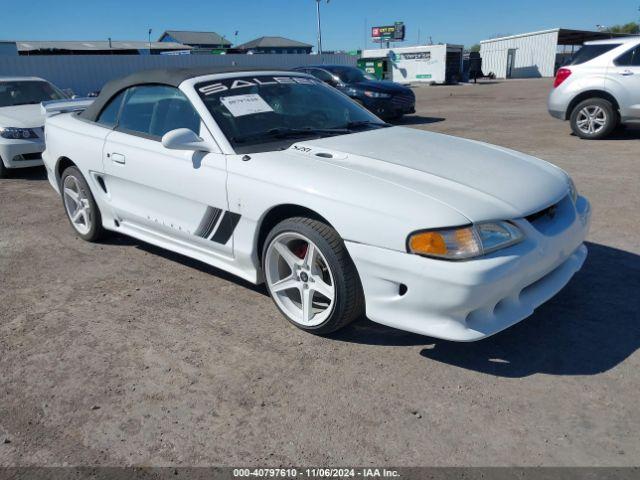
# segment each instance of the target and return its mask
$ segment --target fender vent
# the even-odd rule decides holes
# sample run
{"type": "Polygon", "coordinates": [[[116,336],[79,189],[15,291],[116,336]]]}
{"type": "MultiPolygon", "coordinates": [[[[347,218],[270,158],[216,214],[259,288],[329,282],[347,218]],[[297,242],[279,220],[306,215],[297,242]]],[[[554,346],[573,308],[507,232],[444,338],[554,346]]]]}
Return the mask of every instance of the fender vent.
{"type": "Polygon", "coordinates": [[[104,193],[108,193],[104,179],[100,176],[96,176],[96,180],[100,187],[104,192],[104,193]]]}

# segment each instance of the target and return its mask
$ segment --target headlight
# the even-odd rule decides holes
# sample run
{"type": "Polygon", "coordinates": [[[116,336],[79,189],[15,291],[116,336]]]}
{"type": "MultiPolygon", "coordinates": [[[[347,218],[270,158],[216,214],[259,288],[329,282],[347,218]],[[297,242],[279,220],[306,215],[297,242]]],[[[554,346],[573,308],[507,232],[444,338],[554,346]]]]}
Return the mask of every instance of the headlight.
{"type": "Polygon", "coordinates": [[[38,138],[38,136],[34,130],[28,128],[6,127],[2,127],[0,130],[0,136],[7,139],[29,139],[38,138]]]}
{"type": "Polygon", "coordinates": [[[409,253],[450,260],[462,260],[477,257],[516,244],[523,240],[524,236],[520,229],[510,222],[502,221],[498,222],[489,222],[470,226],[446,229],[440,229],[417,232],[410,235],[407,241],[407,246],[409,253]]]}
{"type": "Polygon", "coordinates": [[[578,196],[578,192],[576,187],[575,184],[571,178],[572,177],[568,177],[569,191],[569,193],[574,204],[576,203],[578,196]]]}
{"type": "Polygon", "coordinates": [[[379,92],[364,90],[364,95],[371,98],[390,98],[391,96],[390,94],[379,92]]]}

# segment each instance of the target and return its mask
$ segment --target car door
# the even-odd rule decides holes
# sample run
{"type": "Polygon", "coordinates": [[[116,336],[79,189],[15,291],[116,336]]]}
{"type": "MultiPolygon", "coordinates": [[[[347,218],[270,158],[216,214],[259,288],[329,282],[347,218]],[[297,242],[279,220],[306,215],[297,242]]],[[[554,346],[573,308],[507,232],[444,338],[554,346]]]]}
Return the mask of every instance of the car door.
{"type": "Polygon", "coordinates": [[[221,153],[211,153],[171,150],[164,147],[160,141],[165,133],[178,128],[188,128],[215,145],[208,131],[190,102],[178,88],[159,85],[143,85],[126,90],[114,130],[107,137],[103,153],[105,180],[111,206],[123,232],[145,236],[154,235],[159,241],[187,242],[190,246],[229,256],[232,250],[230,228],[236,219],[227,209],[226,172],[226,157],[221,153]]]}
{"type": "Polygon", "coordinates": [[[608,90],[612,92],[617,99],[620,106],[620,110],[623,121],[634,120],[640,120],[640,46],[636,46],[615,59],[607,77],[607,84],[608,90]]]}

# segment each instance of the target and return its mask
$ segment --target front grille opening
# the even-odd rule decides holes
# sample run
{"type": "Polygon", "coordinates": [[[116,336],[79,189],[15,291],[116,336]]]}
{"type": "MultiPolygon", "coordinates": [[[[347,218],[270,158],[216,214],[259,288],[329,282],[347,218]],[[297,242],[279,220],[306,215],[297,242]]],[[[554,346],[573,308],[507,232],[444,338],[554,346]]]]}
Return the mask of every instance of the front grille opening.
{"type": "Polygon", "coordinates": [[[540,219],[545,218],[553,218],[557,212],[558,206],[560,202],[552,205],[538,212],[532,214],[526,217],[525,217],[528,222],[533,223],[540,219]]]}
{"type": "Polygon", "coordinates": [[[39,153],[26,153],[19,155],[15,156],[13,160],[16,161],[25,161],[36,160],[40,160],[42,159],[42,155],[38,152],[39,153]]]}

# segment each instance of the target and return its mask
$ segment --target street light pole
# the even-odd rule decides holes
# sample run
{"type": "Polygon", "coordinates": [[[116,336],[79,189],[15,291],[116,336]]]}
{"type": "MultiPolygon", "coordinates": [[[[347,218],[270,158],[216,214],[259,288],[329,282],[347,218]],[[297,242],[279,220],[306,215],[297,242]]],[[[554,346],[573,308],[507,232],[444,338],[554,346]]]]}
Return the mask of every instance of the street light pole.
{"type": "Polygon", "coordinates": [[[150,27],[148,30],[148,42],[149,54],[151,54],[151,36],[152,30],[150,27]]]}
{"type": "MultiPolygon", "coordinates": [[[[322,0],[316,0],[317,8],[317,22],[318,36],[317,40],[318,46],[318,54],[322,54],[322,42],[321,23],[320,8],[320,4],[322,0]]],[[[330,0],[327,0],[327,4],[328,4],[330,0]]]]}

